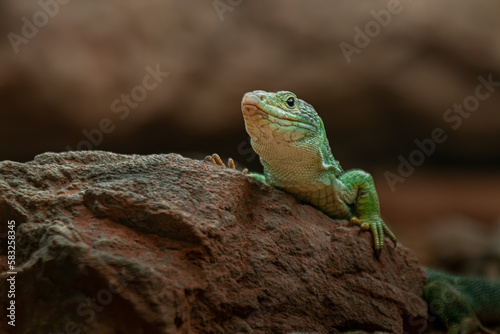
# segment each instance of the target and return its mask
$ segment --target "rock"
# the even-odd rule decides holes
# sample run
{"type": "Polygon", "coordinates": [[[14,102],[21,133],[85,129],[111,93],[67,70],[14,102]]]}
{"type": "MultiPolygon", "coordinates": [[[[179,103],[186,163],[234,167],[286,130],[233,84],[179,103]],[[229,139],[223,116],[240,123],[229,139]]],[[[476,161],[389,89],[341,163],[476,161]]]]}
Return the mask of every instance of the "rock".
{"type": "MultiPolygon", "coordinates": [[[[105,152],[88,152],[45,153],[26,163],[0,162],[0,217],[2,222],[16,221],[16,328],[21,333],[84,333],[288,333],[293,332],[326,333],[354,331],[400,333],[425,327],[427,308],[420,296],[425,280],[416,258],[407,248],[385,245],[380,262],[374,258],[370,233],[362,233],[359,237],[357,228],[329,218],[311,206],[300,204],[290,195],[259,183],[236,171],[174,155],[121,155],[105,152]]],[[[6,248],[2,247],[0,290],[2,296],[7,295],[6,248]]],[[[4,317],[0,324],[1,333],[9,329],[4,317]]],[[[7,224],[1,224],[2,240],[7,236],[7,224]]],[[[7,307],[7,298],[2,298],[2,310],[7,307]]]]}

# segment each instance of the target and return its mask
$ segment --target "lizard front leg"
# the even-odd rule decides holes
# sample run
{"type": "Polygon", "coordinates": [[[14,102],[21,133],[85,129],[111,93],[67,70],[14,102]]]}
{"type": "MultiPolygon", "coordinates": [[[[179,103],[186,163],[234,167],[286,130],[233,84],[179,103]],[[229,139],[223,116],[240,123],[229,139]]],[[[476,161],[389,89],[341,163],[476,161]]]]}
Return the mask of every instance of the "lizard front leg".
{"type": "Polygon", "coordinates": [[[376,257],[379,258],[381,253],[384,241],[384,237],[387,236],[397,245],[397,240],[395,236],[385,224],[380,215],[379,201],[372,176],[368,173],[362,170],[354,169],[345,172],[338,177],[341,189],[341,199],[348,204],[355,204],[355,216],[351,218],[351,222],[360,226],[362,230],[370,230],[373,236],[376,257]]]}

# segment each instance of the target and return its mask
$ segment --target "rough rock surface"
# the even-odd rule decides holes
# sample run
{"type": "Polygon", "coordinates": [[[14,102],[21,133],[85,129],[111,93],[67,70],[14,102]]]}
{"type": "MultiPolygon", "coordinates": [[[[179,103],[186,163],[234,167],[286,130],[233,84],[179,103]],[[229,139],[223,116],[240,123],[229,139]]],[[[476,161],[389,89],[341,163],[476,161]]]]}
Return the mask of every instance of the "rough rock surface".
{"type": "MultiPolygon", "coordinates": [[[[16,237],[16,328],[21,333],[130,333],[288,333],[292,332],[327,333],[355,331],[366,332],[419,332],[424,327],[427,307],[420,297],[425,278],[414,255],[404,247],[385,246],[380,262],[374,259],[370,233],[358,234],[357,228],[329,218],[310,206],[299,204],[293,196],[261,184],[236,171],[174,155],[122,155],[96,151],[90,152],[45,153],[28,163],[0,162],[0,215],[2,240],[6,237],[6,221],[15,220],[17,228],[16,237]]],[[[6,248],[1,248],[0,296],[6,296],[6,248]]],[[[9,330],[5,320],[0,322],[0,333],[9,330]]],[[[5,311],[7,300],[2,297],[1,308],[5,311]]]]}

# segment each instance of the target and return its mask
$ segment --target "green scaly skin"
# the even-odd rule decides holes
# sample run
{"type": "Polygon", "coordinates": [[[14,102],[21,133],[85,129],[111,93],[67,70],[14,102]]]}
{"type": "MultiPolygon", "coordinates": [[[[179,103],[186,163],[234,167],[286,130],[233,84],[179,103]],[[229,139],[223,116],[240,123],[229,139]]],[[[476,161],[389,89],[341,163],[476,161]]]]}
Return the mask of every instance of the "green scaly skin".
{"type": "Polygon", "coordinates": [[[429,306],[431,313],[437,315],[447,327],[450,334],[470,334],[478,332],[485,333],[494,333],[483,326],[481,322],[492,323],[500,322],[500,280],[496,279],[487,279],[479,277],[464,277],[451,275],[443,272],[424,268],[428,278],[428,281],[424,287],[423,296],[429,306]]]}
{"type": "Polygon", "coordinates": [[[368,173],[359,169],[344,171],[332,154],[322,120],[311,105],[299,99],[291,92],[268,93],[263,91],[256,91],[243,95],[242,108],[246,129],[251,138],[251,145],[259,156],[264,169],[264,174],[250,173],[251,176],[269,185],[289,192],[302,201],[311,204],[332,217],[346,219],[361,226],[365,230],[371,230],[373,237],[376,257],[380,256],[386,234],[396,245],[396,238],[385,224],[380,215],[379,201],[372,176],[368,173]]]}
{"type": "MultiPolygon", "coordinates": [[[[305,203],[311,204],[331,217],[349,219],[353,223],[360,225],[363,230],[370,230],[373,236],[375,255],[379,259],[386,235],[396,244],[396,238],[381,218],[378,198],[373,179],[369,173],[359,169],[344,171],[332,155],[322,120],[311,105],[295,96],[292,92],[284,91],[273,93],[262,91],[254,91],[244,95],[241,105],[247,131],[251,138],[251,145],[259,156],[264,169],[264,174],[248,173],[248,175],[266,184],[289,192],[305,203]]],[[[432,310],[447,326],[450,334],[470,334],[480,331],[484,333],[493,333],[482,326],[480,321],[491,322],[500,321],[500,280],[490,281],[480,278],[467,278],[451,276],[437,271],[425,269],[429,280],[424,288],[423,295],[432,310]]],[[[224,165],[218,156],[215,155],[206,159],[220,165],[224,165]]],[[[234,168],[232,160],[229,167],[234,168]]]]}

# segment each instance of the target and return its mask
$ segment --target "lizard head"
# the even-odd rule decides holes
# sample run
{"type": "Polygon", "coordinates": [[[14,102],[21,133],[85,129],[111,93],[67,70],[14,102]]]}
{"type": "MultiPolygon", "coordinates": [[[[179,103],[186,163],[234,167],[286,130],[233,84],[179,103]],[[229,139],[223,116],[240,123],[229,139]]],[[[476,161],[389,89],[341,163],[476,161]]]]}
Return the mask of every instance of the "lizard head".
{"type": "Polygon", "coordinates": [[[241,105],[246,129],[252,140],[252,146],[263,159],[270,151],[275,158],[295,155],[299,150],[314,154],[321,155],[320,150],[324,147],[329,147],[324,128],[323,122],[313,107],[308,103],[296,97],[294,93],[287,91],[280,91],[276,93],[258,90],[244,94],[241,105]]]}
{"type": "Polygon", "coordinates": [[[257,90],[253,92],[246,93],[242,100],[242,111],[245,121],[247,131],[254,141],[258,141],[270,139],[279,142],[289,142],[298,141],[304,138],[313,136],[318,133],[319,129],[322,125],[321,120],[312,106],[304,101],[297,98],[294,93],[286,91],[280,91],[276,93],[257,90]]]}

